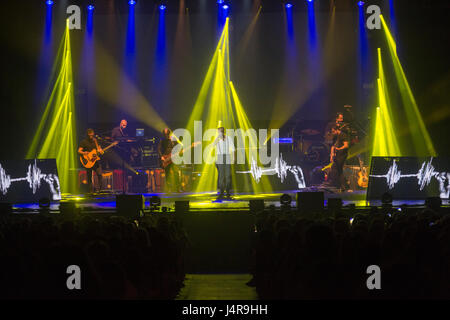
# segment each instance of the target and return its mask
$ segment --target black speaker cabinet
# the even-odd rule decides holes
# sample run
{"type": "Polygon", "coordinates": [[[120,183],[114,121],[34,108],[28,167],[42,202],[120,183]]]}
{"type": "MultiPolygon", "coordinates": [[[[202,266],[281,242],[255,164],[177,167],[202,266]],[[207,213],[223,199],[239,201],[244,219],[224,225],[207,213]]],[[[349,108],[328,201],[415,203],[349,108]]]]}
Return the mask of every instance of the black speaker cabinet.
{"type": "Polygon", "coordinates": [[[145,207],[145,199],[143,195],[128,195],[116,195],[116,209],[118,214],[131,217],[139,217],[145,207]]]}

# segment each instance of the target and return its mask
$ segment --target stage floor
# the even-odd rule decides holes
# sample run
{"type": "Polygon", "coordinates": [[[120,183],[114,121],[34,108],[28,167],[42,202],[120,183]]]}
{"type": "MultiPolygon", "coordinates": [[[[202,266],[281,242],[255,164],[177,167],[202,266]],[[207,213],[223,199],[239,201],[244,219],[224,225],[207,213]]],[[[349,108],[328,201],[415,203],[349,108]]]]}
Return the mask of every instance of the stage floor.
{"type": "MultiPolygon", "coordinates": [[[[157,195],[161,200],[161,208],[167,208],[167,211],[174,211],[176,201],[189,201],[190,210],[199,211],[232,211],[249,210],[249,200],[263,199],[265,202],[265,207],[273,206],[279,209],[280,205],[280,196],[284,194],[289,194],[292,198],[291,206],[296,208],[296,194],[300,190],[288,190],[279,192],[269,193],[253,194],[249,193],[240,193],[234,194],[232,200],[228,200],[216,201],[217,196],[217,192],[193,193],[144,193],[146,210],[150,208],[150,198],[157,195]]],[[[61,201],[74,201],[81,210],[86,211],[102,211],[107,212],[116,210],[116,195],[121,193],[100,193],[102,194],[83,195],[63,194],[61,201]]],[[[323,205],[327,206],[328,199],[333,198],[341,198],[344,206],[354,205],[357,208],[366,208],[372,206],[382,206],[381,201],[366,201],[366,191],[340,192],[334,192],[330,190],[316,189],[309,189],[301,191],[323,191],[325,200],[323,205]]],[[[424,200],[397,200],[393,201],[393,206],[398,207],[405,205],[417,207],[424,207],[424,200]]],[[[14,211],[34,211],[39,209],[39,203],[22,203],[13,205],[14,211]]],[[[50,211],[59,211],[59,202],[52,202],[50,206],[50,211]]],[[[449,201],[444,199],[441,204],[448,207],[449,201]]]]}

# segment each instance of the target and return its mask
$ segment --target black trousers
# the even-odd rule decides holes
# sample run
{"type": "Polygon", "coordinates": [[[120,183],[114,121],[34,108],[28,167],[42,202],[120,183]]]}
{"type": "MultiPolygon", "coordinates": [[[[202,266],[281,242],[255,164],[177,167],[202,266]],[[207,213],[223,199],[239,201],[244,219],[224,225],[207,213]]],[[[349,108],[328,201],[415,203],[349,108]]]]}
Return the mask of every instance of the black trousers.
{"type": "Polygon", "coordinates": [[[93,173],[97,175],[98,185],[98,191],[102,190],[103,183],[102,178],[102,167],[101,162],[97,161],[92,168],[86,168],[87,172],[87,177],[88,189],[92,192],[94,192],[93,179],[93,173]]]}
{"type": "Polygon", "coordinates": [[[167,188],[166,191],[171,192],[176,192],[180,191],[180,171],[178,167],[178,166],[173,163],[171,163],[164,169],[165,173],[166,184],[167,188]]]}
{"type": "Polygon", "coordinates": [[[230,156],[228,155],[220,155],[217,157],[222,157],[216,162],[216,166],[218,171],[218,187],[220,191],[220,194],[230,194],[231,188],[231,165],[230,156]]]}
{"type": "Polygon", "coordinates": [[[342,153],[340,154],[338,153],[335,158],[335,159],[331,168],[330,177],[330,184],[337,188],[345,189],[347,188],[347,184],[345,178],[343,174],[343,169],[345,162],[347,158],[347,153],[342,153]]]}

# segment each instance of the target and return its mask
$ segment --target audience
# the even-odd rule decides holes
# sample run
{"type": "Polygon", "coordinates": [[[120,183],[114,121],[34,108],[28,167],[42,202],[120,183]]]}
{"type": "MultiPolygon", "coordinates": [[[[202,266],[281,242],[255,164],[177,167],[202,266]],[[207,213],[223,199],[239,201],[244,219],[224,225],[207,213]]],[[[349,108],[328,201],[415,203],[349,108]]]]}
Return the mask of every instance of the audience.
{"type": "MultiPolygon", "coordinates": [[[[254,278],[247,285],[255,286],[260,299],[450,299],[450,215],[446,215],[448,208],[434,210],[403,207],[401,211],[390,208],[363,210],[354,208],[320,212],[297,212],[285,207],[281,212],[272,207],[256,215],[255,232],[249,231],[254,235],[251,270],[254,278]],[[381,268],[381,290],[368,290],[366,283],[369,276],[366,271],[371,264],[381,268]]],[[[180,221],[170,214],[152,214],[136,220],[115,216],[81,214],[77,215],[24,214],[0,215],[0,298],[51,299],[174,299],[182,287],[185,276],[185,256],[188,239],[180,221]],[[71,264],[81,268],[81,290],[68,290],[65,283],[70,275],[65,272],[71,264]]]]}
{"type": "Polygon", "coordinates": [[[82,215],[75,217],[15,214],[0,216],[0,298],[89,299],[174,299],[182,286],[185,275],[184,264],[184,253],[186,237],[178,222],[170,216],[156,215],[147,216],[134,222],[119,216],[82,215]],[[78,265],[81,270],[81,290],[68,290],[66,284],[67,279],[70,275],[65,272],[69,265],[78,265]]]}
{"type": "Polygon", "coordinates": [[[450,298],[450,215],[445,215],[446,208],[437,213],[429,209],[405,208],[400,212],[391,208],[380,210],[373,208],[363,213],[356,213],[361,210],[338,210],[334,212],[308,213],[287,212],[283,213],[272,211],[258,213],[256,226],[258,231],[253,253],[253,279],[247,284],[255,287],[261,299],[446,299],[450,298]],[[369,265],[378,265],[381,270],[381,290],[368,290],[366,283],[369,276],[366,272],[369,265]]]}

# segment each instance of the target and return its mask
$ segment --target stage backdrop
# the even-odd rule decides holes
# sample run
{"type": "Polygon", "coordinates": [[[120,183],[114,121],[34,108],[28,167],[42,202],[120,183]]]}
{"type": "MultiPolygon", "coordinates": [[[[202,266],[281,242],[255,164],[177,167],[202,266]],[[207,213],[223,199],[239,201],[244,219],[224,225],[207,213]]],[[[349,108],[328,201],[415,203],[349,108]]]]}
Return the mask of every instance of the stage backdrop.
{"type": "Polygon", "coordinates": [[[450,158],[442,158],[392,157],[374,157],[372,158],[367,195],[367,200],[380,200],[383,193],[387,192],[391,194],[394,199],[424,199],[428,197],[434,197],[438,196],[444,199],[448,199],[450,190],[450,158]]]}
{"type": "Polygon", "coordinates": [[[61,195],[60,186],[56,163],[56,159],[35,159],[31,160],[0,160],[0,201],[12,203],[25,202],[36,202],[43,198],[47,198],[50,200],[61,200],[61,195]]]}

